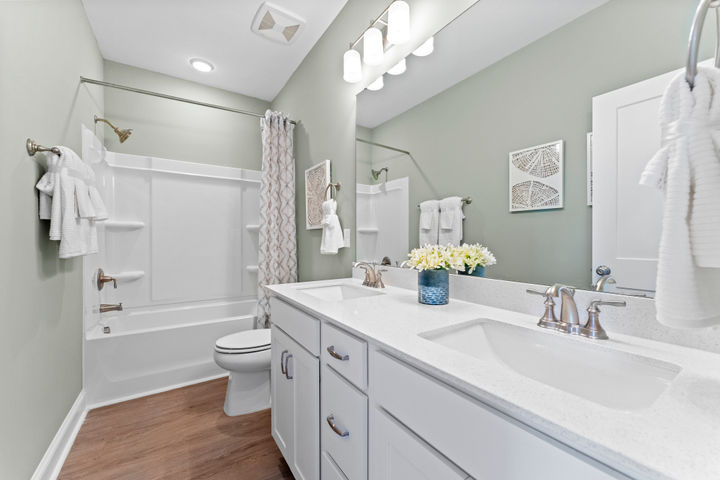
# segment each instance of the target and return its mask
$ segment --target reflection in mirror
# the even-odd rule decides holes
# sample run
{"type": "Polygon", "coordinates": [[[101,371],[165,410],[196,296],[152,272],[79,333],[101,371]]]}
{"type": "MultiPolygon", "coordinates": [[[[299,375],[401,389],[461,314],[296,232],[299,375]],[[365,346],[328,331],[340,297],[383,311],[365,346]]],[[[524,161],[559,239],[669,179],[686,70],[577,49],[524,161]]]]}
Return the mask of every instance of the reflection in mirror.
{"type": "MultiPolygon", "coordinates": [[[[661,143],[657,112],[663,88],[686,60],[687,29],[697,3],[692,1],[561,0],[553,2],[485,0],[478,2],[435,35],[433,54],[421,57],[410,55],[405,59],[406,71],[399,75],[384,74],[384,87],[378,91],[363,90],[357,97],[357,260],[402,264],[408,251],[422,244],[419,203],[451,197],[472,197],[472,203],[463,207],[462,242],[485,244],[497,256],[497,264],[486,269],[486,277],[542,284],[562,283],[582,288],[645,296],[653,296],[659,231],[661,194],[638,184],[640,174],[661,143]]],[[[712,38],[703,40],[700,58],[712,57],[712,38]]]]}

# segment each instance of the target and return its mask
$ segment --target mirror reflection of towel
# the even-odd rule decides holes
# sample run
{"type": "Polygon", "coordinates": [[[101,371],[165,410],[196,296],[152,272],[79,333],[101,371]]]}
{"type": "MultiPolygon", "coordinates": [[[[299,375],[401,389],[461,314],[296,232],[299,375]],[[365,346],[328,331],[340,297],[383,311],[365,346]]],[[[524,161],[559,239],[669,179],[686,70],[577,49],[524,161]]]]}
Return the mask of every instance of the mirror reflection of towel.
{"type": "Polygon", "coordinates": [[[453,197],[448,197],[440,201],[440,210],[438,244],[443,245],[450,245],[459,246],[463,235],[463,223],[464,215],[462,209],[462,198],[455,196],[453,197]]]}
{"type": "Polygon", "coordinates": [[[430,245],[438,244],[439,200],[428,200],[420,203],[419,236],[419,246],[430,245]]]}

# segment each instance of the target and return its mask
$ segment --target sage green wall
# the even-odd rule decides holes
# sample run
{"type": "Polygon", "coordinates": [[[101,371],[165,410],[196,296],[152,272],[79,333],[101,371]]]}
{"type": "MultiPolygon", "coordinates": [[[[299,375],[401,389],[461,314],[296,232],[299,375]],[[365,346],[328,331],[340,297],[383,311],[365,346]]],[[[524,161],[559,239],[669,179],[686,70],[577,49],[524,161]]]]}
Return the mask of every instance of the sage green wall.
{"type": "MultiPolygon", "coordinates": [[[[132,136],[122,144],[109,127],[105,127],[106,146],[112,151],[194,162],[260,170],[262,162],[262,148],[259,118],[110,88],[105,88],[105,110],[107,118],[119,128],[134,128],[132,136]]],[[[176,78],[162,74],[106,60],[104,64],[105,81],[263,114],[270,104],[266,101],[176,78]]]]}
{"type": "MultiPolygon", "coordinates": [[[[349,0],[335,20],[310,52],[272,103],[272,109],[284,111],[299,122],[295,130],[297,226],[299,279],[304,281],[309,280],[350,276],[352,262],[355,257],[354,237],[355,233],[355,95],[360,87],[344,82],[342,78],[342,58],[348,44],[361,34],[371,20],[387,7],[387,0],[349,0]],[[320,255],[321,230],[305,230],[304,170],[325,159],[331,159],[333,180],[343,183],[337,199],[341,224],[352,229],[353,247],[340,250],[337,256],[320,255]]],[[[441,2],[430,0],[409,0],[413,15],[413,30],[421,35],[425,32],[435,32],[472,4],[476,0],[448,0],[441,2]]],[[[395,46],[393,54],[403,53],[395,46]]],[[[392,63],[394,59],[388,58],[387,63],[392,63]]]]}
{"type": "MultiPolygon", "coordinates": [[[[390,178],[411,176],[411,206],[425,199],[471,195],[474,202],[465,208],[465,241],[485,243],[496,255],[499,263],[486,271],[489,277],[543,284],[559,282],[588,287],[591,281],[591,207],[586,206],[586,133],[591,130],[591,97],[684,66],[689,29],[697,2],[692,0],[613,0],[373,130],[372,140],[411,151],[418,165],[406,156],[373,148],[374,167],[390,166],[390,178]],[[565,209],[539,212],[508,213],[508,152],[559,139],[565,139],[565,209]]],[[[417,244],[418,215],[410,215],[410,245],[417,244]]],[[[706,35],[702,58],[712,55],[712,35],[706,35]]],[[[706,32],[714,32],[715,25],[707,25],[706,32]]]]}
{"type": "Polygon", "coordinates": [[[92,125],[93,115],[103,113],[102,93],[98,88],[79,85],[79,75],[102,78],[102,60],[80,0],[28,0],[0,2],[0,160],[0,351],[0,479],[26,479],[30,477],[82,388],[82,260],[58,260],[57,242],[48,240],[48,224],[38,220],[37,197],[34,186],[43,171],[25,152],[25,138],[31,137],[44,144],[62,144],[81,151],[80,124],[92,125]]]}

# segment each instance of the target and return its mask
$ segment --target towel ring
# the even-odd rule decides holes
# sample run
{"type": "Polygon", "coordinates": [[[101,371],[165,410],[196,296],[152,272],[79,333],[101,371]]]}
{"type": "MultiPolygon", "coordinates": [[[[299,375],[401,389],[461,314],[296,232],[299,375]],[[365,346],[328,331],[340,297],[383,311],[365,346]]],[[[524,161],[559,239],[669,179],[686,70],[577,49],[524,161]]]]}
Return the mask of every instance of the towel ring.
{"type": "Polygon", "coordinates": [[[328,191],[332,188],[331,197],[332,198],[335,198],[337,196],[337,192],[341,189],[341,183],[339,182],[334,183],[330,182],[325,189],[324,193],[324,197],[327,198],[328,191]],[[335,197],[333,197],[332,191],[333,192],[335,193],[335,197]]]}

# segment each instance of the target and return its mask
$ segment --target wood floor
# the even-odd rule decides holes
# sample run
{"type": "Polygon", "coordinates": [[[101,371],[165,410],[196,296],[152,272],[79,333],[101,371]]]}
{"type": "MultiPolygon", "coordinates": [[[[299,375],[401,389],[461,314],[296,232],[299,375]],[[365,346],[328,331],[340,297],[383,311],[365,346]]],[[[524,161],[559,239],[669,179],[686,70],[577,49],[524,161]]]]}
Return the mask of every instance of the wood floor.
{"type": "Polygon", "coordinates": [[[96,409],[89,412],[58,478],[62,480],[79,479],[147,480],[158,479],[269,480],[294,479],[276,446],[270,432],[270,410],[242,416],[228,417],[222,412],[227,379],[220,379],[96,409]]]}

